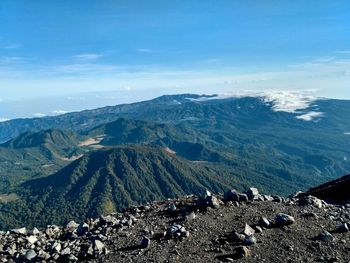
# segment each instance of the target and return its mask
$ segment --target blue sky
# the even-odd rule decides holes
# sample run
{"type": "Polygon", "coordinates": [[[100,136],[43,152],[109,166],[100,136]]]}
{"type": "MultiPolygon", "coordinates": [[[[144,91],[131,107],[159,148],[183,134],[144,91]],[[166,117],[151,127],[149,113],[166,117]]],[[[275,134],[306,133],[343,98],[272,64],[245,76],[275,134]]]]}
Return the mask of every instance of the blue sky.
{"type": "MultiPolygon", "coordinates": [[[[317,95],[331,97],[350,98],[350,1],[281,1],[273,0],[239,1],[231,0],[201,1],[113,0],[77,0],[73,1],[63,0],[0,0],[0,102],[0,119],[10,117],[3,114],[5,104],[8,110],[20,101],[31,101],[43,98],[42,103],[58,98],[62,99],[87,93],[91,101],[112,92],[114,97],[128,97],[133,101],[163,94],[186,92],[215,93],[243,90],[314,90],[317,95]]],[[[119,103],[117,99],[108,101],[102,100],[98,105],[119,103]]],[[[86,102],[83,107],[95,106],[86,102]]]]}

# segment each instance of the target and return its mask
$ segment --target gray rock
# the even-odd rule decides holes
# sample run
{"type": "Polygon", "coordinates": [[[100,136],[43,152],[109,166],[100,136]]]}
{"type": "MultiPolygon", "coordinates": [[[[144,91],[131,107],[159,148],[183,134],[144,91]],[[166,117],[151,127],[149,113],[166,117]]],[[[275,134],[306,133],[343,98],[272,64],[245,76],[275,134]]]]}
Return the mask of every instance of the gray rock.
{"type": "Polygon", "coordinates": [[[66,229],[68,231],[72,232],[76,231],[79,226],[79,224],[78,224],[74,221],[70,221],[66,226],[65,230],[66,229]]]}
{"type": "Polygon", "coordinates": [[[11,233],[25,235],[27,234],[27,231],[25,227],[22,228],[14,229],[11,230],[11,233]]]}
{"type": "Polygon", "coordinates": [[[31,244],[35,244],[38,240],[39,239],[35,236],[33,235],[31,236],[30,236],[26,238],[29,243],[31,244]]]}
{"type": "Polygon", "coordinates": [[[68,247],[64,248],[60,253],[62,255],[67,255],[71,254],[71,249],[68,247]]]}
{"type": "Polygon", "coordinates": [[[308,195],[310,196],[305,196],[300,198],[298,203],[302,206],[311,205],[318,208],[322,208],[323,206],[323,204],[322,200],[319,199],[313,196],[312,196],[308,195]]]}
{"type": "Polygon", "coordinates": [[[234,189],[230,189],[232,190],[227,190],[224,194],[224,198],[225,202],[232,201],[239,201],[239,197],[238,192],[234,189]]]}
{"type": "Polygon", "coordinates": [[[271,224],[269,220],[265,217],[261,217],[259,220],[259,225],[263,227],[268,228],[271,224]]]}
{"type": "Polygon", "coordinates": [[[175,212],[177,209],[176,205],[173,203],[169,205],[168,210],[168,211],[173,212],[175,212]]]}
{"type": "Polygon", "coordinates": [[[339,227],[338,225],[337,232],[342,233],[349,232],[349,225],[346,223],[341,224],[339,227]]]}
{"type": "Polygon", "coordinates": [[[144,236],[141,242],[141,247],[144,248],[149,248],[150,244],[151,246],[151,241],[148,237],[144,236]]]}
{"type": "Polygon", "coordinates": [[[51,249],[55,252],[60,253],[62,247],[60,243],[56,242],[52,245],[51,249]]]}
{"type": "Polygon", "coordinates": [[[37,257],[37,255],[35,251],[31,249],[27,251],[25,255],[25,257],[27,260],[31,260],[37,257]]]}
{"type": "Polygon", "coordinates": [[[259,192],[257,188],[252,188],[254,187],[250,188],[245,192],[247,195],[249,199],[249,200],[253,200],[254,199],[259,195],[259,192]]]}
{"type": "Polygon", "coordinates": [[[41,233],[35,226],[32,231],[32,234],[35,235],[39,235],[41,233]]]}
{"type": "Polygon", "coordinates": [[[196,214],[193,212],[190,213],[185,216],[186,221],[191,221],[196,219],[196,214]]]}
{"type": "Polygon", "coordinates": [[[245,246],[240,246],[242,247],[238,247],[236,250],[237,255],[242,258],[243,257],[247,257],[251,256],[251,251],[245,246]]]}
{"type": "Polygon", "coordinates": [[[319,240],[326,242],[331,242],[335,240],[335,239],[332,234],[331,234],[327,231],[322,231],[324,232],[320,233],[319,237],[318,235],[319,240]]]}
{"type": "Polygon", "coordinates": [[[263,231],[263,229],[259,226],[255,226],[255,229],[257,233],[262,233],[263,231]]]}
{"type": "Polygon", "coordinates": [[[256,244],[257,241],[256,238],[252,235],[250,236],[245,237],[244,241],[243,242],[245,245],[250,246],[256,244]]]}
{"type": "Polygon", "coordinates": [[[98,253],[102,253],[103,249],[105,246],[100,240],[95,240],[94,243],[94,250],[100,252],[98,253]]]}
{"type": "Polygon", "coordinates": [[[275,219],[275,222],[277,226],[285,226],[290,225],[294,223],[295,223],[295,221],[294,217],[291,216],[283,213],[279,213],[279,215],[278,213],[275,219]]]}
{"type": "Polygon", "coordinates": [[[82,224],[80,224],[77,229],[77,234],[81,236],[87,233],[89,230],[90,229],[88,224],[84,223],[82,224]]]}
{"type": "Polygon", "coordinates": [[[247,195],[248,194],[243,194],[239,193],[238,195],[239,197],[239,201],[242,202],[248,201],[249,199],[247,195]]]}
{"type": "Polygon", "coordinates": [[[250,226],[247,224],[245,224],[245,228],[243,233],[244,233],[245,236],[251,236],[255,234],[255,230],[250,226]]]}
{"type": "Polygon", "coordinates": [[[234,233],[233,231],[233,235],[232,237],[233,241],[238,242],[243,242],[245,240],[246,236],[243,234],[241,234],[235,231],[234,233]]]}

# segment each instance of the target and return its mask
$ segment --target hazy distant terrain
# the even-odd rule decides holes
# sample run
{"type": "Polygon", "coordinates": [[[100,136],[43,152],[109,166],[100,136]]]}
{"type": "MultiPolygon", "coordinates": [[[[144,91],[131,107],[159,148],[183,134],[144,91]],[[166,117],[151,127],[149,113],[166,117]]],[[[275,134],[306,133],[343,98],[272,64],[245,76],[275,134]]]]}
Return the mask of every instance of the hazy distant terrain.
{"type": "Polygon", "coordinates": [[[280,194],[289,194],[296,190],[305,189],[347,173],[350,169],[349,157],[350,133],[350,101],[302,98],[282,99],[281,95],[273,97],[253,96],[226,97],[183,94],[171,96],[164,96],[148,101],[37,119],[21,119],[0,123],[0,135],[3,141],[10,140],[0,146],[0,164],[2,201],[7,196],[17,197],[1,204],[3,227],[9,222],[20,206],[23,211],[31,211],[32,217],[24,213],[22,219],[31,223],[55,221],[62,223],[68,218],[57,218],[55,207],[69,211],[68,215],[77,218],[115,211],[132,204],[191,193],[207,188],[218,192],[234,186],[240,190],[254,184],[264,191],[280,194]],[[189,188],[184,188],[170,178],[176,175],[188,178],[189,182],[196,182],[189,188]],[[146,192],[150,190],[151,184],[160,189],[152,194],[133,195],[131,191],[146,192]],[[170,177],[165,185],[163,175],[154,180],[155,173],[162,170],[170,177]],[[42,205],[47,208],[44,212],[46,220],[39,219],[42,205]],[[133,176],[146,180],[142,186],[137,180],[130,180],[133,176]],[[83,188],[91,190],[79,193],[83,188]],[[102,206],[93,206],[96,201],[102,206]],[[78,185],[75,178],[81,178],[78,185]],[[125,179],[119,181],[120,176],[125,179]]]}

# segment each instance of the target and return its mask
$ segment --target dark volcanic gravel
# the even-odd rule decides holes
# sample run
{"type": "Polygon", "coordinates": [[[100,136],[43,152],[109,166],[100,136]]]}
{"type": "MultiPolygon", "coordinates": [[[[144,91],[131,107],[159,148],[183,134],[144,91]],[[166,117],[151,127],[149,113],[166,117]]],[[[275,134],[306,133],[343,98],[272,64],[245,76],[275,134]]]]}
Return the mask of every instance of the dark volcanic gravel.
{"type": "Polygon", "coordinates": [[[184,220],[181,212],[172,214],[165,211],[170,204],[175,203],[179,211],[195,202],[190,198],[181,200],[171,200],[153,205],[151,209],[143,214],[135,225],[118,233],[107,243],[110,254],[99,261],[102,262],[233,262],[350,262],[350,233],[336,233],[337,227],[341,224],[341,220],[349,220],[350,207],[327,206],[320,208],[309,206],[298,206],[297,204],[279,203],[268,201],[258,201],[235,203],[230,202],[220,205],[219,209],[209,208],[205,211],[195,211],[196,218],[192,220],[184,220]],[[266,217],[272,222],[278,213],[289,214],[295,218],[295,223],[289,226],[277,227],[272,227],[255,234],[257,241],[255,245],[247,247],[252,252],[250,256],[238,258],[238,248],[243,245],[232,240],[233,231],[242,232],[246,223],[252,226],[258,224],[260,217],[266,217]],[[176,239],[165,239],[162,233],[175,222],[184,226],[189,233],[189,237],[183,237],[176,239]],[[144,229],[155,232],[150,235],[151,243],[148,249],[138,248],[145,233],[144,229]],[[330,232],[336,240],[329,242],[321,241],[318,237],[323,230],[330,232]]]}
{"type": "Polygon", "coordinates": [[[322,262],[350,262],[350,234],[349,230],[350,206],[330,205],[316,198],[308,197],[301,199],[285,199],[278,197],[264,196],[252,192],[248,196],[254,200],[247,201],[247,195],[231,193],[224,196],[227,198],[238,198],[241,202],[233,201],[223,202],[223,196],[213,196],[209,193],[202,199],[194,196],[154,203],[129,209],[123,213],[119,213],[78,224],[71,222],[65,227],[49,226],[43,230],[28,231],[24,228],[0,233],[0,262],[158,262],[162,263],[171,262],[322,262]]]}

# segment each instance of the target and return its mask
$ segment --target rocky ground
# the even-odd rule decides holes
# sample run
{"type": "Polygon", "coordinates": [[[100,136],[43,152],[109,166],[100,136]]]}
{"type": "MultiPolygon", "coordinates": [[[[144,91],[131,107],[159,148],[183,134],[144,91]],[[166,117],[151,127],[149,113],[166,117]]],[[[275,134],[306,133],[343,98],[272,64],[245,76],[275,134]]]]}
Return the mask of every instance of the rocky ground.
{"type": "Polygon", "coordinates": [[[311,196],[287,198],[260,195],[255,188],[251,188],[244,195],[233,190],[221,195],[213,195],[208,192],[201,197],[191,196],[180,199],[163,201],[129,209],[123,213],[113,214],[79,224],[71,222],[65,227],[50,226],[42,230],[35,229],[30,231],[24,228],[0,233],[0,262],[147,262],[344,262],[350,262],[350,235],[348,223],[350,219],[350,205],[332,205],[311,196]]]}

